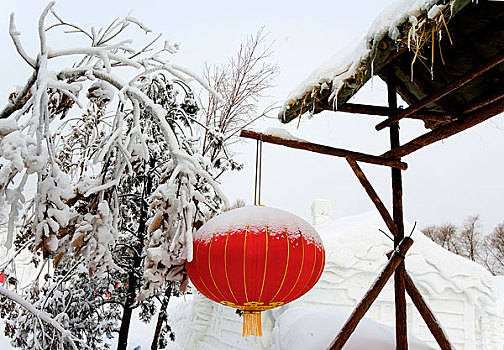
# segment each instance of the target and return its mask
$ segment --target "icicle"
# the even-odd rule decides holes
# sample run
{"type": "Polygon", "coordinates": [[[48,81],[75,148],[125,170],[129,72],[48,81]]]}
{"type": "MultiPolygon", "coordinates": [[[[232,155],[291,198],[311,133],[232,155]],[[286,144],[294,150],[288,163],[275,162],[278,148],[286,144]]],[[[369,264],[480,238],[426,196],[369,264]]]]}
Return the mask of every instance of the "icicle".
{"type": "Polygon", "coordinates": [[[262,336],[261,316],[261,312],[253,311],[244,311],[243,318],[243,330],[242,337],[251,336],[262,336]]]}

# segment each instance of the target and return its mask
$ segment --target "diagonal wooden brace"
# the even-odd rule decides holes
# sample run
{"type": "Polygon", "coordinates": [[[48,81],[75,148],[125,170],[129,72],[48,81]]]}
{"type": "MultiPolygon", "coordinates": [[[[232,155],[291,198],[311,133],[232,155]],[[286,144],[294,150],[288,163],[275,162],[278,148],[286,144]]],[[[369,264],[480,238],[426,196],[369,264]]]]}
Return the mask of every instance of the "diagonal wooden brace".
{"type": "Polygon", "coordinates": [[[372,186],[359,166],[356,161],[350,158],[347,158],[347,161],[372,201],[382,217],[390,232],[395,236],[397,235],[397,227],[388,211],[372,186]]]}
{"type": "Polygon", "coordinates": [[[418,290],[415,286],[409,275],[406,272],[405,277],[405,282],[406,290],[417,309],[434,337],[438,344],[442,350],[452,350],[453,348],[451,344],[443,330],[439,322],[426,303],[418,290]]]}
{"type": "Polygon", "coordinates": [[[413,243],[413,240],[409,237],[405,237],[399,244],[397,248],[393,252],[388,262],[380,274],[358,304],[344,325],[328,348],[330,350],[341,350],[357,326],[360,321],[376,299],[383,288],[396,269],[404,259],[406,253],[413,243]]]}

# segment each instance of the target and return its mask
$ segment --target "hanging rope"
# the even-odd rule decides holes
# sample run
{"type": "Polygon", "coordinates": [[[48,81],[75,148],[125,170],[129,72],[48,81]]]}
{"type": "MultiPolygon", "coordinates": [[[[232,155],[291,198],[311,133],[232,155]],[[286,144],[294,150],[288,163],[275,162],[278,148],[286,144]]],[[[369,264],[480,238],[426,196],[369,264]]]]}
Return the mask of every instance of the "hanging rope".
{"type": "Polygon", "coordinates": [[[259,140],[257,140],[256,151],[256,157],[255,180],[255,184],[254,201],[254,205],[261,205],[261,187],[262,175],[261,177],[262,169],[262,135],[261,135],[259,140]]]}

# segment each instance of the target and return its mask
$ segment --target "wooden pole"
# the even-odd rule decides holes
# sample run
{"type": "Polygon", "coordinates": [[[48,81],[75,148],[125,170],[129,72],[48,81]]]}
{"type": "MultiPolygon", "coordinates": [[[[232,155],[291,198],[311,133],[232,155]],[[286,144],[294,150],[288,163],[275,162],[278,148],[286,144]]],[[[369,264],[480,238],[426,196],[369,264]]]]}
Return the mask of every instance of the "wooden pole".
{"type": "Polygon", "coordinates": [[[388,211],[374,189],[357,163],[354,159],[346,158],[349,164],[370,198],[379,212],[386,224],[390,232],[395,236],[397,235],[397,227],[394,222],[388,211]]]}
{"type": "Polygon", "coordinates": [[[335,148],[328,146],[312,143],[306,141],[300,140],[285,139],[280,137],[260,133],[248,130],[241,130],[240,137],[255,139],[292,148],[307,150],[312,152],[353,159],[364,162],[377,165],[382,165],[397,168],[403,170],[407,170],[407,164],[403,162],[392,159],[385,158],[347,150],[335,148]]]}
{"type": "Polygon", "coordinates": [[[450,342],[444,332],[439,322],[426,303],[418,290],[415,286],[409,275],[406,272],[405,276],[405,280],[406,290],[417,309],[434,337],[442,350],[452,350],[453,348],[450,342]]]}
{"type": "MultiPolygon", "coordinates": [[[[408,350],[407,335],[407,322],[405,288],[404,276],[405,272],[404,262],[401,262],[395,272],[394,277],[395,301],[395,307],[396,343],[396,350],[408,350]]],[[[392,186],[393,218],[397,229],[397,233],[394,237],[394,244],[397,247],[404,237],[403,209],[402,204],[402,176],[400,171],[391,170],[392,186]]],[[[397,109],[397,102],[396,79],[394,68],[389,65],[387,73],[387,80],[388,102],[391,113],[391,118],[395,115],[394,113],[397,109]]],[[[390,141],[392,150],[400,146],[399,129],[399,123],[397,122],[390,126],[390,141]]]]}
{"type": "Polygon", "coordinates": [[[437,101],[451,92],[464,85],[470,81],[504,61],[504,51],[495,55],[483,64],[477,66],[459,78],[446,85],[435,93],[420,100],[401,112],[376,125],[376,130],[381,130],[387,126],[389,126],[419,110],[429,104],[437,101]]]}
{"type": "Polygon", "coordinates": [[[465,108],[462,114],[466,114],[469,113],[486,106],[503,98],[504,98],[504,87],[500,86],[502,87],[496,91],[481,98],[474,102],[469,106],[465,108]]]}
{"type": "Polygon", "coordinates": [[[353,311],[348,319],[328,348],[331,350],[341,350],[357,326],[360,321],[376,299],[383,288],[396,269],[403,260],[406,253],[413,243],[412,239],[406,236],[400,243],[393,253],[391,257],[382,271],[353,311]]]}
{"type": "MultiPolygon", "coordinates": [[[[342,112],[358,114],[362,114],[380,116],[390,116],[390,111],[388,107],[362,104],[346,103],[338,107],[336,111],[338,112],[342,112]]],[[[411,119],[416,119],[426,121],[432,121],[447,122],[453,120],[450,116],[443,113],[425,112],[419,111],[407,117],[411,119]]]]}
{"type": "Polygon", "coordinates": [[[476,125],[504,111],[504,98],[501,99],[469,113],[461,116],[456,120],[448,124],[443,125],[399,147],[382,154],[382,156],[388,159],[393,158],[399,158],[412,153],[428,145],[453,135],[476,125]]]}

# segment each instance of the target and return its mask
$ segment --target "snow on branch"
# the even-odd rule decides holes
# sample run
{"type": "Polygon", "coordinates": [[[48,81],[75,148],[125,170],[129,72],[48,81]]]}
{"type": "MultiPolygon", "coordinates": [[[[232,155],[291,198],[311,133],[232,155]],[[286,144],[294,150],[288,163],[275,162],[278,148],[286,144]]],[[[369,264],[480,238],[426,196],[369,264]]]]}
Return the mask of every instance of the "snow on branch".
{"type": "Polygon", "coordinates": [[[146,273],[148,296],[167,279],[184,280],[183,262],[192,258],[192,233],[196,222],[203,220],[202,205],[214,212],[221,204],[227,205],[227,200],[215,179],[211,164],[200,153],[192,125],[206,125],[197,121],[198,106],[190,82],[205,90],[219,103],[225,103],[209,82],[188,69],[170,62],[163,55],[176,53],[178,46],[166,44],[158,51],[148,52],[159,36],[136,51],[130,39],[121,36],[130,23],[148,33],[150,29],[134,17],[114,21],[104,29],[86,31],[80,26],[66,22],[55,12],[51,1],[41,14],[38,24],[40,49],[35,61],[24,53],[12,14],[10,32],[20,56],[36,70],[23,89],[13,94],[11,102],[0,113],[7,121],[0,124],[0,155],[7,162],[0,170],[0,196],[8,199],[11,210],[8,243],[13,241],[14,224],[23,215],[22,230],[34,239],[34,246],[42,251],[44,258],[53,258],[56,265],[67,252],[73,252],[75,258],[83,257],[91,275],[118,268],[110,252],[118,237],[121,204],[117,193],[125,178],[143,169],[150,172],[149,162],[160,154],[164,162],[156,166],[159,179],[150,195],[148,244],[147,253],[163,250],[161,254],[146,253],[147,266],[159,259],[165,262],[146,273]],[[89,39],[88,47],[59,48],[49,44],[49,30],[68,27],[72,34],[80,34],[89,39]],[[54,71],[49,68],[51,60],[64,56],[76,58],[74,65],[54,71]],[[27,178],[36,174],[37,192],[30,199],[23,196],[27,178]],[[56,20],[56,24],[45,26],[51,14],[56,20]],[[153,85],[163,87],[156,93],[149,92],[153,85]]]}
{"type": "Polygon", "coordinates": [[[16,293],[15,292],[0,286],[0,294],[18,304],[35,316],[38,319],[43,321],[56,329],[61,334],[61,338],[69,342],[73,349],[79,349],[76,344],[79,340],[72,336],[71,332],[63,327],[62,325],[52,318],[52,316],[43,311],[39,310],[16,293]]]}

